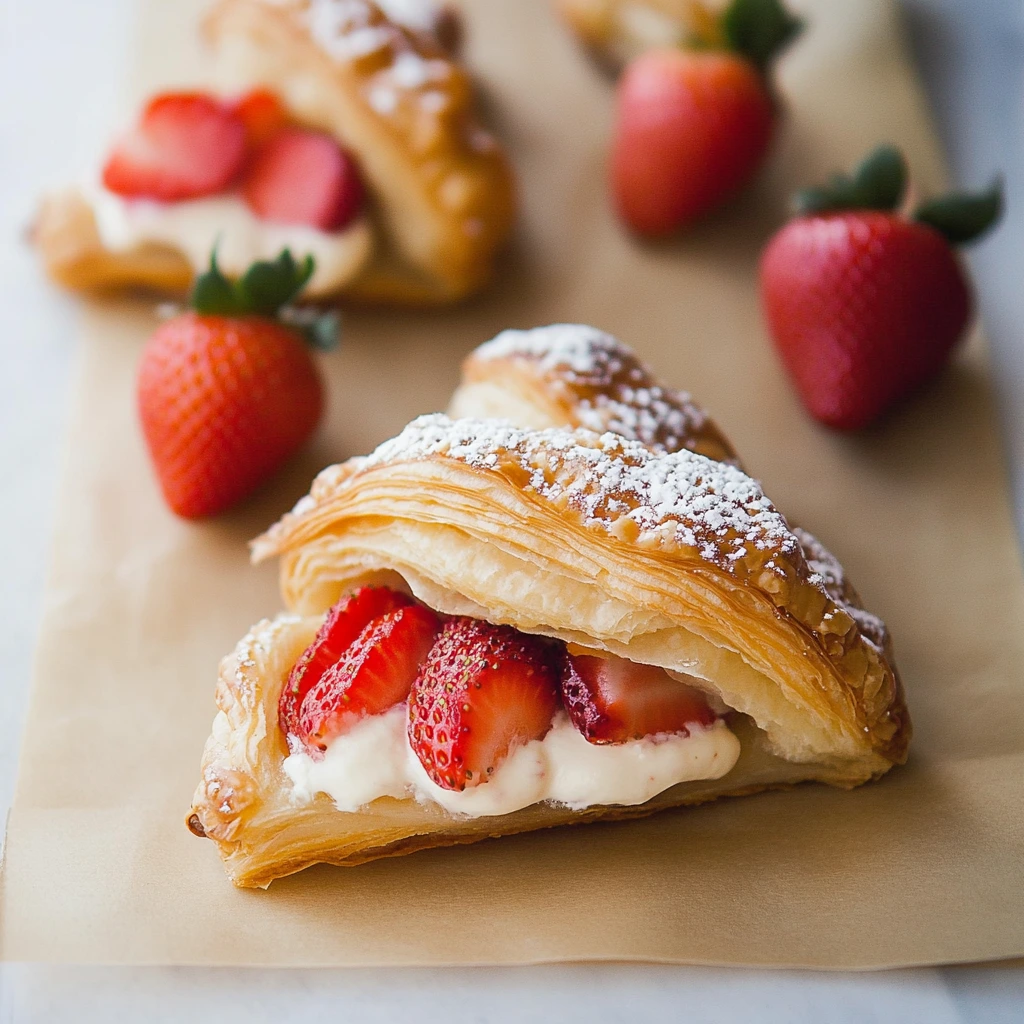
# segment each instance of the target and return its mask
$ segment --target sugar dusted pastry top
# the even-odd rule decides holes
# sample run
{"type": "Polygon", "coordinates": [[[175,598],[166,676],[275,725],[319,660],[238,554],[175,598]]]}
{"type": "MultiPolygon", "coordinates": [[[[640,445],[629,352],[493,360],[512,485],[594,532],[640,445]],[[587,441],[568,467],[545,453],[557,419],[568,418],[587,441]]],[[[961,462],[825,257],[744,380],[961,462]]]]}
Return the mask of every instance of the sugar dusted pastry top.
{"type": "MultiPolygon", "coordinates": [[[[853,720],[877,755],[890,761],[902,759],[908,732],[898,679],[885,646],[884,630],[860,613],[832,563],[809,564],[800,539],[756,482],[735,467],[686,451],[663,453],[612,433],[557,429],[526,431],[498,421],[454,420],[436,414],[417,419],[370,455],[324,470],[295,510],[253,544],[255,559],[290,553],[283,566],[286,599],[300,592],[288,577],[328,567],[312,568],[302,555],[319,544],[347,546],[349,531],[384,507],[395,518],[421,524],[447,521],[461,529],[492,530],[509,544],[558,533],[571,545],[598,549],[639,578],[636,584],[662,594],[651,601],[666,609],[689,581],[715,595],[707,606],[689,610],[715,631],[722,623],[714,602],[775,608],[775,620],[758,611],[758,630],[779,628],[778,615],[810,641],[820,665],[829,713],[851,717],[843,728],[849,742],[853,720]],[[460,511],[470,491],[474,494],[472,515],[460,511]],[[512,522],[506,509],[515,500],[521,508],[512,522]]],[[[794,658],[791,683],[814,672],[798,658],[794,658]]]]}
{"type": "Polygon", "coordinates": [[[718,460],[733,461],[736,453],[705,411],[684,391],[661,387],[632,350],[610,334],[582,324],[559,324],[527,330],[506,330],[473,351],[463,364],[463,383],[452,399],[452,415],[509,414],[500,405],[518,398],[535,406],[530,426],[574,425],[599,432],[610,431],[657,449],[671,451],[685,448],[718,460]],[[546,418],[540,411],[547,405],[546,418]]]}

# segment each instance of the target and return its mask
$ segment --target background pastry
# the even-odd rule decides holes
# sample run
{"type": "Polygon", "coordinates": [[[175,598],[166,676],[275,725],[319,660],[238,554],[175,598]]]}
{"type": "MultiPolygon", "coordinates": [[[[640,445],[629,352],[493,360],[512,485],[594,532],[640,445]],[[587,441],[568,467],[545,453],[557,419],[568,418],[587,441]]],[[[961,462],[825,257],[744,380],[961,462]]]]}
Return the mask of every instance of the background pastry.
{"type": "MultiPolygon", "coordinates": [[[[262,210],[258,199],[308,192],[280,179],[280,166],[263,156],[275,141],[249,137],[249,152],[228,165],[227,181],[213,181],[181,196],[143,187],[129,195],[106,188],[71,189],[44,200],[33,235],[49,274],[72,288],[139,286],[180,293],[207,263],[212,243],[219,239],[223,268],[238,273],[257,258],[272,258],[287,244],[297,257],[312,252],[319,265],[308,294],[387,302],[442,303],[459,299],[483,285],[491,274],[494,253],[508,235],[514,214],[514,186],[506,155],[475,118],[472,82],[450,53],[455,34],[441,30],[447,19],[441,6],[430,5],[424,25],[433,18],[440,33],[402,26],[385,12],[424,13],[420,4],[322,0],[220,0],[207,17],[203,30],[214,52],[229,118],[259,89],[281,104],[286,120],[302,132],[326,137],[355,166],[358,184],[331,180],[338,194],[328,191],[328,209],[300,212],[298,221],[280,205],[262,210]]],[[[170,130],[154,116],[150,103],[126,148],[132,160],[145,159],[170,130]]],[[[343,179],[345,171],[319,161],[310,181],[319,187],[327,176],[343,179]]],[[[173,130],[195,119],[191,110],[176,117],[173,130]]],[[[229,143],[218,142],[218,159],[229,143]]]]}
{"type": "Polygon", "coordinates": [[[527,428],[582,427],[598,432],[612,431],[656,449],[672,451],[686,449],[719,461],[737,461],[733,448],[708,415],[687,392],[662,387],[630,348],[608,333],[582,324],[558,324],[526,330],[507,330],[475,349],[463,362],[461,383],[453,395],[448,411],[452,417],[503,418],[527,428]]]}
{"type": "Polygon", "coordinates": [[[564,21],[596,57],[611,68],[616,70],[641,53],[656,47],[677,47],[707,35],[713,29],[714,19],[704,4],[689,0],[556,0],[556,6],[564,21]]]}

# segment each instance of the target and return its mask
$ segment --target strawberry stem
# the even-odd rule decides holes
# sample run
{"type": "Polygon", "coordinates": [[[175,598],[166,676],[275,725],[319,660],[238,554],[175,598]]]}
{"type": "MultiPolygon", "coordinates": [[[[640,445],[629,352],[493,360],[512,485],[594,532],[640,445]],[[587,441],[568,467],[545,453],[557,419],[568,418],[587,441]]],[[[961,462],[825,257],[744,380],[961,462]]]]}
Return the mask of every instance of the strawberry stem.
{"type": "Polygon", "coordinates": [[[240,279],[232,281],[223,274],[217,263],[216,245],[212,251],[209,270],[197,278],[190,297],[190,305],[199,312],[206,314],[275,316],[280,308],[298,294],[312,276],[315,264],[312,256],[308,254],[300,265],[296,262],[286,247],[274,261],[255,261],[240,279]]]}
{"type": "Polygon", "coordinates": [[[836,210],[869,209],[892,211],[899,205],[905,192],[907,180],[907,165],[902,155],[896,147],[886,144],[878,147],[859,164],[851,175],[835,173],[826,184],[802,189],[793,197],[795,211],[799,216],[836,210]]]}
{"type": "Polygon", "coordinates": [[[956,192],[925,202],[914,212],[913,219],[930,226],[939,232],[953,245],[966,244],[977,239],[991,228],[1001,216],[1004,204],[1002,179],[998,176],[987,189],[974,193],[956,192]]]}
{"type": "Polygon", "coordinates": [[[766,72],[773,59],[800,34],[803,28],[803,21],[789,13],[779,0],[733,0],[721,16],[722,32],[729,48],[741,54],[751,61],[762,73],[766,72]]]}
{"type": "Polygon", "coordinates": [[[301,333],[309,344],[315,348],[325,350],[336,347],[340,329],[340,318],[338,312],[296,308],[290,305],[308,282],[314,272],[315,260],[308,254],[301,263],[297,262],[286,247],[275,260],[254,262],[239,279],[233,280],[224,275],[217,262],[216,245],[211,253],[210,268],[195,280],[188,304],[199,313],[207,315],[240,316],[253,315],[276,319],[301,333]]]}

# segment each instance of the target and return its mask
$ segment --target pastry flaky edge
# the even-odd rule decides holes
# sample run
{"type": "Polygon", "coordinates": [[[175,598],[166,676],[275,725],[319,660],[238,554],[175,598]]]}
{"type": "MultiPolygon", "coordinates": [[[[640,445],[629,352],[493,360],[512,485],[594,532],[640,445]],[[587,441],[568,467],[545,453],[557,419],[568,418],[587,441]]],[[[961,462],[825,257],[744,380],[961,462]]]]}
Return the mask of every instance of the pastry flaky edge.
{"type": "Polygon", "coordinates": [[[279,555],[286,615],[257,626],[222,664],[217,692],[218,714],[203,756],[201,779],[186,821],[193,832],[213,839],[236,886],[261,886],[319,861],[347,866],[382,857],[563,824],[642,816],[667,808],[813,779],[848,788],[880,775],[905,758],[910,726],[882,623],[858,609],[836,566],[817,565],[756,482],[734,467],[685,450],[668,454],[610,433],[560,429],[524,430],[496,420],[455,420],[436,415],[421,417],[371,455],[323,470],[297,508],[253,544],[256,561],[279,555]],[[378,799],[356,813],[340,812],[324,794],[307,803],[293,803],[282,764],[288,748],[276,722],[280,687],[329,606],[346,592],[367,582],[401,586],[442,613],[469,615],[694,676],[729,707],[742,750],[736,766],[722,779],[678,784],[641,806],[596,806],[580,811],[543,803],[495,817],[462,818],[416,800],[378,799]]]}
{"type": "MultiPolygon", "coordinates": [[[[416,32],[391,21],[372,0],[218,0],[202,26],[223,70],[238,90],[262,85],[275,91],[298,121],[331,134],[357,156],[369,194],[369,213],[374,226],[375,250],[369,266],[337,293],[311,295],[318,298],[346,297],[359,301],[419,305],[443,304],[461,299],[482,287],[492,275],[495,254],[511,231],[516,203],[513,173],[503,149],[475,118],[473,85],[467,73],[429,33],[416,32]]],[[[188,288],[195,274],[184,254],[164,244],[145,244],[123,252],[105,249],[92,205],[83,190],[68,189],[44,198],[30,234],[50,276],[74,290],[142,287],[179,294],[188,288]]]]}

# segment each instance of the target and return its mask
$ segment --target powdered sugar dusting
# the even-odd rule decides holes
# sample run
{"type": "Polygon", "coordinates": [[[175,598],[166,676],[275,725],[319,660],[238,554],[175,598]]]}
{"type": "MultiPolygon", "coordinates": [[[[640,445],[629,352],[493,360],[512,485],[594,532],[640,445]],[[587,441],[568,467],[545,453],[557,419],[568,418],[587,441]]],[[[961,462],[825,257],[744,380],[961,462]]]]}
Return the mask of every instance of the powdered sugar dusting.
{"type": "Polygon", "coordinates": [[[348,60],[364,56],[388,45],[391,39],[391,32],[386,24],[375,23],[376,9],[362,0],[310,0],[304,16],[312,38],[328,53],[339,60],[348,60]]]}
{"type": "Polygon", "coordinates": [[[881,619],[861,607],[856,593],[846,577],[841,562],[813,535],[800,527],[794,527],[793,531],[801,545],[808,565],[813,574],[810,581],[826,594],[854,620],[865,639],[881,650],[886,646],[887,628],[881,619]]]}
{"type": "Polygon", "coordinates": [[[763,493],[758,484],[735,467],[686,451],[671,453],[656,452],[637,441],[609,433],[559,429],[526,432],[499,420],[454,420],[439,414],[419,418],[361,462],[360,472],[381,464],[443,456],[486,471],[526,477],[525,488],[557,507],[570,506],[580,514],[585,524],[620,535],[632,525],[638,543],[674,544],[695,550],[702,558],[735,572],[739,562],[758,552],[776,552],[799,556],[799,546],[782,516],[763,493]]]}
{"type": "Polygon", "coordinates": [[[598,432],[611,431],[654,448],[672,451],[684,448],[727,459],[732,454],[703,411],[686,392],[663,388],[654,383],[650,372],[624,343],[607,333],[583,324],[557,324],[528,330],[506,330],[474,351],[474,358],[485,361],[522,357],[533,360],[539,372],[547,376],[551,387],[571,397],[574,412],[579,425],[598,432]]]}

